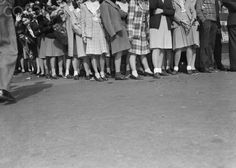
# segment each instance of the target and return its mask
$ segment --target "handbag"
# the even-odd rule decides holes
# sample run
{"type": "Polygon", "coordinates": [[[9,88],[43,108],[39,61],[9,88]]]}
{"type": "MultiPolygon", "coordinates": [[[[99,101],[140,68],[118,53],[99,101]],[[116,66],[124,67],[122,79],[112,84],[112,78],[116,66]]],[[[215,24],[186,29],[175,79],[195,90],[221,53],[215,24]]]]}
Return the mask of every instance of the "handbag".
{"type": "Polygon", "coordinates": [[[66,29],[62,24],[57,23],[53,25],[54,34],[57,41],[58,40],[61,44],[66,45],[68,44],[68,37],[66,29]]]}

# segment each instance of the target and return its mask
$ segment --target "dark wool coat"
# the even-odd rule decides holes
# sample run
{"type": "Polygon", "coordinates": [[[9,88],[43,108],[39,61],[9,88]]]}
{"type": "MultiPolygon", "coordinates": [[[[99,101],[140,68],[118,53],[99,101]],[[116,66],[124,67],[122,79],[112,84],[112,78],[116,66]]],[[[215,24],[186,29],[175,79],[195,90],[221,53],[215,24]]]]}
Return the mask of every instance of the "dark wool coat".
{"type": "Polygon", "coordinates": [[[167,22],[169,31],[171,29],[172,19],[175,13],[175,11],[172,4],[172,0],[165,0],[163,4],[162,0],[149,0],[150,4],[150,28],[154,28],[159,29],[161,21],[161,16],[164,15],[167,17],[167,22]],[[154,13],[157,8],[163,9],[163,13],[161,14],[156,14],[154,13]]]}
{"type": "Polygon", "coordinates": [[[106,33],[107,31],[108,36],[108,40],[111,44],[112,55],[113,54],[130,49],[130,45],[126,28],[125,27],[122,22],[121,15],[122,11],[120,9],[117,4],[114,3],[110,0],[104,0],[101,5],[100,7],[102,23],[103,23],[106,33]]]}

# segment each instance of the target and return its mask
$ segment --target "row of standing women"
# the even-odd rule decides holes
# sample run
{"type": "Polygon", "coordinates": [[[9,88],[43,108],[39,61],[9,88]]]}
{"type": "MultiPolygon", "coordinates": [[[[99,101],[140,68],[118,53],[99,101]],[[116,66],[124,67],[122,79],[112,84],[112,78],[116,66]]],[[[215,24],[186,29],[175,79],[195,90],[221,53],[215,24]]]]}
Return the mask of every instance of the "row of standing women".
{"type": "Polygon", "coordinates": [[[152,76],[158,80],[161,76],[166,76],[169,74],[177,74],[179,69],[178,67],[182,51],[186,51],[187,59],[187,73],[192,74],[195,70],[196,48],[199,47],[199,40],[198,25],[195,7],[195,1],[191,0],[134,0],[130,0],[128,4],[126,1],[104,0],[101,4],[96,0],[88,0],[82,3],[81,0],[76,1],[78,7],[75,9],[71,0],[62,1],[58,0],[57,2],[60,7],[65,13],[65,26],[67,30],[68,42],[67,50],[58,40],[45,37],[41,38],[39,57],[41,58],[40,69],[42,74],[48,73],[49,69],[45,58],[50,56],[50,67],[51,77],[55,79],[62,77],[79,79],[80,60],[82,62],[86,75],[86,79],[90,79],[93,71],[94,77],[97,81],[102,81],[107,80],[106,74],[111,73],[110,66],[110,59],[114,59],[115,71],[115,80],[125,80],[128,76],[121,74],[121,61],[122,56],[126,56],[126,71],[130,73],[129,78],[139,80],[141,78],[137,70],[137,60],[140,60],[145,75],[152,76]],[[175,54],[174,68],[172,70],[171,55],[173,49],[175,54]],[[63,56],[67,51],[66,55],[65,74],[63,68],[63,56]],[[152,71],[147,56],[152,56],[151,60],[154,69],[152,71]],[[70,74],[71,63],[74,71],[72,77],[70,74]],[[56,57],[58,58],[58,65],[55,67],[56,57]],[[58,67],[58,72],[55,68],[58,67]]]}

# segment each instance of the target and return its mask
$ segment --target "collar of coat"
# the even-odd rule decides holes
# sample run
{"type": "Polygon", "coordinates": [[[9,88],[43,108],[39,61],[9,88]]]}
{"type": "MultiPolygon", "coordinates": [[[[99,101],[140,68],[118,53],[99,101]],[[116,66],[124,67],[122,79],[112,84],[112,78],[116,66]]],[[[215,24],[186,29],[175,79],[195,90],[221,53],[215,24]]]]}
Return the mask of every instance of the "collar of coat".
{"type": "Polygon", "coordinates": [[[104,2],[108,3],[109,4],[113,7],[119,10],[120,9],[119,6],[110,0],[105,0],[104,2]]]}

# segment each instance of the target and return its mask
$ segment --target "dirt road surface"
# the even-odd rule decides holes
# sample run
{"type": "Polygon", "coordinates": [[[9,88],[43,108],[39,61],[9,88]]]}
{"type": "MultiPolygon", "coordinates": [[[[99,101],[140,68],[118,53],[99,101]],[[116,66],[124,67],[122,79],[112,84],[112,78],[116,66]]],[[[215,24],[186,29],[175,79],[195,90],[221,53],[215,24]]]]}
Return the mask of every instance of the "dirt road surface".
{"type": "Polygon", "coordinates": [[[61,79],[56,81],[47,81],[43,79],[25,80],[12,83],[13,95],[17,97],[18,102],[14,104],[0,104],[0,168],[236,168],[236,73],[219,72],[210,74],[198,74],[189,76],[184,74],[164,78],[157,80],[147,77],[142,81],[116,81],[112,80],[102,83],[82,80],[78,81],[61,79]]]}

